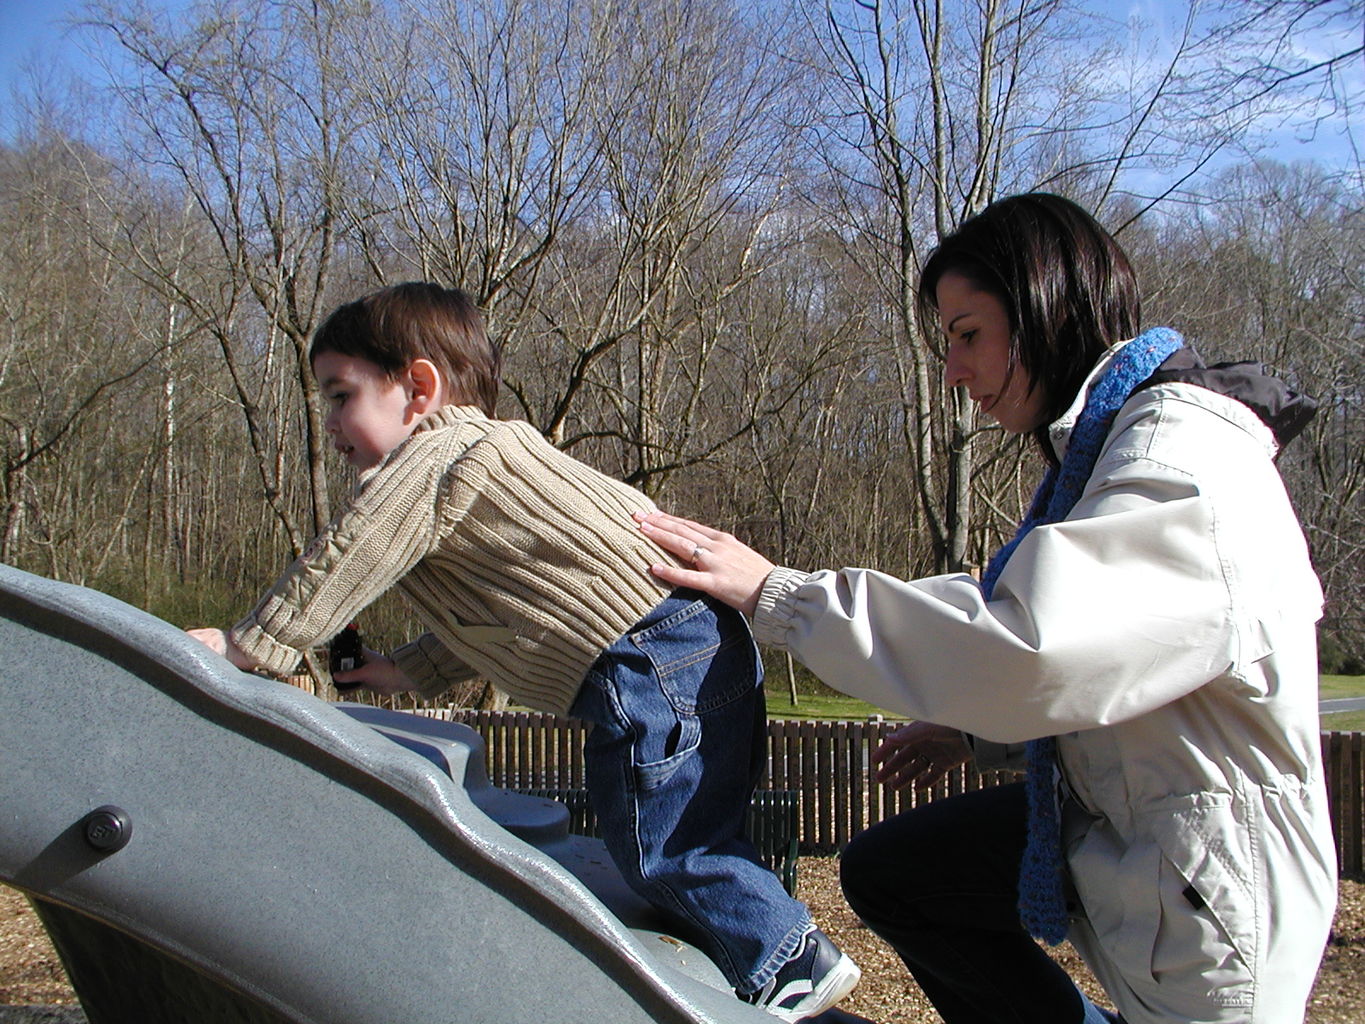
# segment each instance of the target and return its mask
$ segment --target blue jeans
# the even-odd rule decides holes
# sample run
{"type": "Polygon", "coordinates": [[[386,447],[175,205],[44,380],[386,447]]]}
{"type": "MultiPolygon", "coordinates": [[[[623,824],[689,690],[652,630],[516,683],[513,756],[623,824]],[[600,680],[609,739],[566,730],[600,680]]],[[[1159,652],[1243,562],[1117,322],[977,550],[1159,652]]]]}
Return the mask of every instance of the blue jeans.
{"type": "Polygon", "coordinates": [[[1091,1004],[1057,963],[1029,935],[1019,921],[1017,883],[1027,830],[1027,810],[1023,783],[988,788],[929,803],[875,825],[852,839],[841,859],[841,886],[852,910],[901,957],[946,1024],[1092,1024],[1119,1019],[1091,1004]]]}
{"type": "Polygon", "coordinates": [[[678,590],[602,654],[589,671],[569,714],[592,724],[584,749],[588,791],[607,849],[630,885],[703,950],[740,992],[762,986],[795,951],[812,922],[807,908],[787,894],[777,876],[762,865],[744,831],[746,814],[765,759],[766,720],[761,663],[746,623],[738,612],[692,592],[678,590]]]}

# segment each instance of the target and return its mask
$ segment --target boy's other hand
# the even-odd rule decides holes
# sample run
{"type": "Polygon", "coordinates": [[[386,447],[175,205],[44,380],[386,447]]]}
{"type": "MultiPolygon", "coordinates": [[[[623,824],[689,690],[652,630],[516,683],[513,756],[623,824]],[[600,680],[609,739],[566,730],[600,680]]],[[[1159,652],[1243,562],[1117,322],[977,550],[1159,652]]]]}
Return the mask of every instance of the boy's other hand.
{"type": "Polygon", "coordinates": [[[245,671],[251,671],[256,665],[230,640],[225,630],[214,628],[196,628],[187,630],[187,634],[205,645],[218,654],[226,658],[236,667],[245,671]]]}
{"type": "Polygon", "coordinates": [[[227,638],[224,630],[212,628],[195,628],[186,630],[187,634],[202,643],[221,656],[226,656],[226,650],[227,638]]]}
{"type": "Polygon", "coordinates": [[[364,648],[365,662],[359,667],[349,671],[336,673],[332,676],[334,683],[345,685],[362,685],[374,692],[383,695],[391,695],[412,689],[412,683],[391,659],[376,651],[364,648]]]}

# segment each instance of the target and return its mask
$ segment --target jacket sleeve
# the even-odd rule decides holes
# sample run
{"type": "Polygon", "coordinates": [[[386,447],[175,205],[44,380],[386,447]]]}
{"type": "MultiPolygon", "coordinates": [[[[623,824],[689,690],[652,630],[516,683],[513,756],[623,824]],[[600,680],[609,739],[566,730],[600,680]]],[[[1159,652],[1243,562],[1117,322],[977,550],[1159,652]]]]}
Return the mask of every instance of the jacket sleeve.
{"type": "Polygon", "coordinates": [[[436,533],[438,483],[445,468],[444,460],[432,457],[433,437],[416,435],[362,482],[351,505],[320,533],[305,551],[268,591],[253,610],[229,631],[234,643],[262,667],[277,673],[287,672],[297,664],[301,651],[327,638],[403,576],[431,549],[436,533]]]}
{"type": "Polygon", "coordinates": [[[476,677],[477,673],[447,647],[432,633],[426,633],[392,652],[392,658],[399,668],[414,685],[414,689],[423,697],[429,699],[438,697],[452,686],[476,677]]]}
{"type": "Polygon", "coordinates": [[[974,765],[979,771],[991,770],[1024,771],[1027,767],[1027,744],[1023,743],[1001,744],[967,733],[963,737],[972,751],[974,765]]]}
{"type": "Polygon", "coordinates": [[[1216,502],[1189,470],[1168,464],[1151,453],[1155,423],[1127,435],[1117,428],[1070,519],[1036,528],[1016,548],[987,602],[978,581],[965,573],[906,581],[864,568],[804,573],[778,568],[766,581],[755,617],[756,639],[787,648],[829,685],[889,710],[957,728],[997,743],[1011,743],[1123,721],[1178,698],[1228,670],[1238,656],[1238,641],[1217,533],[1216,502]]]}

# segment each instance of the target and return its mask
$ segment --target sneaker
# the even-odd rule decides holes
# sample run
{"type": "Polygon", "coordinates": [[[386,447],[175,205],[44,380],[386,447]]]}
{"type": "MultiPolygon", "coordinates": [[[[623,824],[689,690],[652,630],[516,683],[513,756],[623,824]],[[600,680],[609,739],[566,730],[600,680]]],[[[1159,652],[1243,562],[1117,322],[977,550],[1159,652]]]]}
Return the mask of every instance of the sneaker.
{"type": "Polygon", "coordinates": [[[822,931],[813,927],[806,935],[800,948],[763,987],[753,992],[737,994],[741,1000],[759,1007],[787,1022],[794,1022],[820,1013],[837,1003],[855,987],[861,976],[860,970],[848,956],[842,953],[822,931]]]}

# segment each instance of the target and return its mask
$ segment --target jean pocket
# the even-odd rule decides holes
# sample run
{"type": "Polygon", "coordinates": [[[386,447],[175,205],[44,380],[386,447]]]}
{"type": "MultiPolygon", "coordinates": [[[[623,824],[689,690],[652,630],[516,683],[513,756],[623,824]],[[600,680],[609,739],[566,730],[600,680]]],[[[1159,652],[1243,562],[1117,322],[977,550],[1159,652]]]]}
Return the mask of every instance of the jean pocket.
{"type": "Polygon", "coordinates": [[[759,683],[758,653],[743,617],[732,609],[714,606],[703,600],[695,600],[670,616],[630,636],[634,645],[649,660],[664,695],[679,715],[702,715],[749,695],[759,683]]]}
{"type": "Polygon", "coordinates": [[[665,784],[697,754],[701,736],[699,720],[691,715],[680,718],[666,741],[664,756],[657,760],[637,762],[632,765],[640,789],[645,792],[657,789],[665,784]]]}

